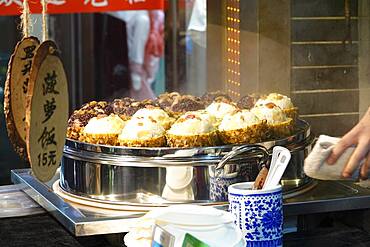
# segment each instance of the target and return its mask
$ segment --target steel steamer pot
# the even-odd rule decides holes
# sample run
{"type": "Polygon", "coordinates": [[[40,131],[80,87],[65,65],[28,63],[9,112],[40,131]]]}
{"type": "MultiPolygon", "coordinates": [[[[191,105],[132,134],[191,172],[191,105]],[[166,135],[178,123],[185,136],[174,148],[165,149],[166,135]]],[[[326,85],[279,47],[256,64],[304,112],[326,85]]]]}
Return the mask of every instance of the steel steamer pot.
{"type": "Polygon", "coordinates": [[[227,186],[234,183],[245,181],[253,181],[256,177],[261,166],[267,164],[271,156],[272,148],[276,145],[286,146],[291,152],[292,158],[284,175],[282,181],[284,193],[293,193],[310,183],[310,179],[304,174],[303,169],[304,160],[311,149],[313,140],[309,124],[302,120],[297,120],[295,134],[285,139],[270,141],[252,145],[231,145],[212,147],[190,148],[171,148],[167,147],[153,148],[134,148],[88,144],[68,139],[65,145],[61,167],[60,186],[65,192],[91,200],[128,205],[168,205],[176,203],[199,203],[210,204],[227,201],[227,186]],[[220,163],[224,164],[221,169],[217,169],[220,163]]]}

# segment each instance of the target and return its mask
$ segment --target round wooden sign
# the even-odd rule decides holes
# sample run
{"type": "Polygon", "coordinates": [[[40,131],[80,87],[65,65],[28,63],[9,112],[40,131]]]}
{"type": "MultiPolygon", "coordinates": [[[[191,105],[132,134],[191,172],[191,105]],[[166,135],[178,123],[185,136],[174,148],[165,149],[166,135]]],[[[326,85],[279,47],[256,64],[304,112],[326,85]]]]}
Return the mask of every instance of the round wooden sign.
{"type": "Polygon", "coordinates": [[[68,88],[66,74],[56,46],[53,41],[45,41],[40,45],[35,54],[31,71],[28,91],[26,117],[26,121],[29,127],[27,130],[27,148],[28,158],[34,175],[41,181],[49,181],[54,175],[56,170],[59,166],[63,151],[67,127],[68,115],[68,88]]]}
{"type": "Polygon", "coordinates": [[[26,120],[25,122],[26,114],[26,98],[28,91],[28,87],[33,58],[40,43],[36,37],[27,37],[18,43],[13,54],[12,55],[8,66],[7,79],[5,83],[4,96],[4,110],[8,135],[11,142],[15,150],[21,157],[25,159],[27,158],[26,145],[26,120]]]}

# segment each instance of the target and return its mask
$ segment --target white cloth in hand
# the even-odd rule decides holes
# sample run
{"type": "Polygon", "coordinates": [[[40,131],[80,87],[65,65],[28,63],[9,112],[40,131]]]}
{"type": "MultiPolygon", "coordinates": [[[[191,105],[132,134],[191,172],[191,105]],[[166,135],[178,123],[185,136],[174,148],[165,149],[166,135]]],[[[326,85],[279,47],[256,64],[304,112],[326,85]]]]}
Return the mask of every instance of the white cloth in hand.
{"type": "MultiPolygon", "coordinates": [[[[316,179],[325,180],[347,180],[341,176],[341,175],[344,168],[348,162],[351,156],[354,151],[355,147],[350,147],[346,149],[343,153],[338,159],[335,164],[331,165],[327,164],[326,160],[329,156],[334,146],[341,138],[337,138],[324,135],[320,135],[312,151],[305,160],[304,167],[304,171],[308,176],[316,179]]],[[[352,178],[357,179],[359,175],[359,167],[353,174],[352,178]]]]}

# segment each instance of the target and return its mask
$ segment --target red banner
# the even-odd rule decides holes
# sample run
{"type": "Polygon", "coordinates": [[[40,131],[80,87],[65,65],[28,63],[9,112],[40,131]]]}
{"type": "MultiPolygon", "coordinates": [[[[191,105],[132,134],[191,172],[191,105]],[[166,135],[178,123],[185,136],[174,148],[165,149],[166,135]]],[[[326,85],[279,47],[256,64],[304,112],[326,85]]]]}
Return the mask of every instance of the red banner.
{"type": "MultiPolygon", "coordinates": [[[[164,0],[46,0],[48,4],[47,13],[51,14],[72,13],[106,12],[112,11],[125,10],[143,10],[164,9],[164,0]]],[[[20,15],[22,10],[22,5],[23,0],[0,0],[0,15],[20,15]]],[[[42,9],[41,5],[40,0],[28,0],[29,5],[31,13],[41,13],[42,9]]]]}

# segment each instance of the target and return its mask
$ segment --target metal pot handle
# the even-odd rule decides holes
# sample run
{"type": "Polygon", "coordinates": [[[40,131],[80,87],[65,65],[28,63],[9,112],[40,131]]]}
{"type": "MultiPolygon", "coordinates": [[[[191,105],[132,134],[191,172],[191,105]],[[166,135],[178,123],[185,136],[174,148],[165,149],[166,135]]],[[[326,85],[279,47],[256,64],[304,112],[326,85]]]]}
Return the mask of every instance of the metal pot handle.
{"type": "MultiPolygon", "coordinates": [[[[269,154],[266,148],[260,145],[244,145],[234,149],[225,155],[218,164],[216,168],[216,170],[218,170],[223,169],[227,162],[232,159],[241,154],[247,152],[253,152],[253,154],[259,153],[262,154],[262,161],[266,161],[268,159],[269,155],[269,154]]],[[[250,158],[255,157],[251,155],[250,158]]]]}

